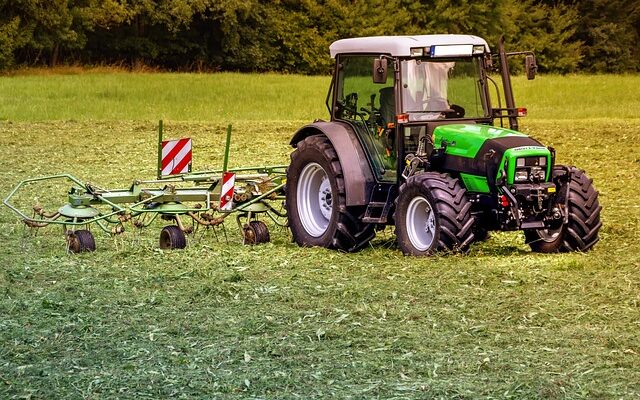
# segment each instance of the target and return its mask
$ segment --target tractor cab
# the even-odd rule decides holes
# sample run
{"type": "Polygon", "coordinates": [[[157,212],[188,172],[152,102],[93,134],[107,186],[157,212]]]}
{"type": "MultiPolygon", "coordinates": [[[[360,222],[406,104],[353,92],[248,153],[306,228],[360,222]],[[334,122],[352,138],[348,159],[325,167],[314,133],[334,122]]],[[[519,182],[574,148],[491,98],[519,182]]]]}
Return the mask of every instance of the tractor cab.
{"type": "MultiPolygon", "coordinates": [[[[344,39],[333,43],[330,48],[331,54],[336,60],[336,71],[327,104],[333,121],[342,121],[351,125],[366,148],[377,179],[382,182],[398,182],[404,169],[406,155],[417,153],[420,143],[424,146],[421,150],[428,153],[432,151],[434,142],[433,132],[436,127],[446,124],[479,124],[492,125],[494,120],[504,109],[492,107],[489,93],[488,74],[493,65],[489,47],[484,39],[469,35],[423,35],[408,37],[377,37],[344,39]]],[[[517,117],[517,110],[511,113],[517,117]]]]}

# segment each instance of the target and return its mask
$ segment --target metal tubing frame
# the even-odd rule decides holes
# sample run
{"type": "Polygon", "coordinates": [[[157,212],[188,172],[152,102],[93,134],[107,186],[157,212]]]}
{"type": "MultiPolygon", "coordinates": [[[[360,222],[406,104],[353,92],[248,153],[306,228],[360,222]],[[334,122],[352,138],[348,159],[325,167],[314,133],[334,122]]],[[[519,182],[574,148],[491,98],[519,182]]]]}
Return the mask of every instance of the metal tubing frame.
{"type": "Polygon", "coordinates": [[[219,212],[224,213],[232,213],[238,211],[243,211],[244,209],[257,202],[264,200],[265,197],[279,190],[285,186],[285,182],[279,185],[260,195],[228,211],[222,211],[218,210],[219,212]]]}
{"type": "MultiPolygon", "coordinates": [[[[268,201],[267,197],[283,188],[286,184],[282,183],[229,211],[223,211],[211,206],[211,195],[215,186],[221,179],[224,172],[231,172],[236,173],[252,171],[256,173],[237,176],[237,181],[247,181],[277,175],[268,180],[283,179],[286,175],[287,165],[273,165],[258,167],[252,167],[228,168],[232,127],[231,123],[227,126],[223,165],[222,170],[214,170],[172,175],[166,178],[162,177],[162,145],[164,129],[163,120],[159,120],[158,126],[157,165],[157,180],[135,181],[131,189],[101,190],[97,191],[90,185],[69,174],[61,174],[27,179],[20,182],[16,186],[3,201],[5,205],[22,218],[22,221],[33,226],[42,227],[52,224],[67,226],[77,226],[95,223],[105,232],[111,233],[106,224],[119,224],[123,221],[116,221],[110,218],[115,215],[128,213],[132,216],[144,215],[148,213],[154,214],[153,221],[158,214],[175,215],[186,215],[198,212],[216,211],[222,214],[221,218],[224,219],[232,213],[239,213],[238,218],[245,216],[251,217],[256,210],[245,210],[250,206],[259,202],[263,203],[267,208],[265,212],[273,221],[277,223],[276,219],[273,214],[280,217],[286,217],[286,213],[282,213],[271,206],[268,201]],[[23,186],[29,183],[61,178],[68,179],[83,189],[88,196],[87,203],[107,205],[112,207],[112,212],[105,214],[98,213],[95,217],[79,220],[76,216],[72,220],[58,221],[59,215],[54,218],[47,219],[30,217],[9,202],[23,186]],[[177,210],[164,212],[155,208],[145,209],[140,207],[165,196],[175,197],[174,201],[180,203],[180,195],[187,195],[179,190],[166,192],[166,187],[162,189],[146,189],[140,188],[140,192],[134,189],[135,185],[148,184],[159,184],[168,182],[184,182],[207,183],[212,186],[204,193],[204,200],[207,206],[203,208],[187,207],[177,210]],[[161,192],[125,207],[121,207],[117,203],[125,204],[145,193],[153,190],[161,192]]],[[[182,188],[182,191],[197,190],[196,188],[182,188]]],[[[276,196],[274,200],[281,200],[283,196],[276,196]]],[[[196,198],[200,193],[192,193],[196,198]]]]}
{"type": "MultiPolygon", "coordinates": [[[[281,164],[283,165],[271,165],[259,167],[246,167],[230,168],[226,171],[222,169],[218,169],[187,173],[188,174],[178,174],[172,175],[166,178],[161,177],[157,180],[137,181],[141,183],[151,183],[174,182],[199,181],[205,181],[208,179],[212,180],[216,179],[218,180],[222,178],[222,172],[232,172],[236,173],[240,172],[253,171],[263,174],[275,174],[285,176],[288,165],[281,164]]],[[[242,176],[238,176],[237,179],[242,179],[242,176]]]]}
{"type": "Polygon", "coordinates": [[[229,156],[230,148],[231,134],[232,130],[232,126],[230,123],[227,127],[226,134],[226,139],[224,156],[223,163],[223,172],[227,172],[229,156]]]}
{"type": "MultiPolygon", "coordinates": [[[[56,220],[62,215],[56,215],[56,218],[46,219],[30,217],[9,202],[23,186],[29,183],[63,178],[71,181],[86,190],[88,185],[70,174],[60,174],[27,179],[19,182],[4,200],[3,204],[21,217],[23,222],[37,225],[43,227],[50,224],[68,226],[79,226],[97,223],[99,227],[107,233],[111,233],[104,224],[117,224],[122,222],[111,220],[112,216],[129,212],[135,217],[146,213],[176,215],[183,215],[194,212],[218,211],[223,219],[233,213],[239,212],[241,215],[254,213],[254,211],[244,211],[250,206],[259,202],[263,203],[268,209],[265,213],[275,222],[274,214],[280,217],[286,217],[286,214],[282,213],[271,206],[267,197],[279,191],[284,187],[285,183],[280,184],[242,204],[228,211],[223,211],[211,206],[211,191],[207,190],[205,200],[207,206],[203,208],[187,207],[174,212],[164,212],[154,209],[145,209],[139,207],[167,195],[179,196],[179,194],[171,194],[164,191],[123,208],[115,202],[107,198],[106,193],[112,193],[131,192],[115,190],[102,193],[93,193],[94,201],[113,207],[114,211],[106,214],[99,214],[92,218],[79,220],[75,217],[72,221],[66,220],[62,221],[56,220]]],[[[235,170],[244,170],[269,169],[270,167],[248,167],[235,170]]],[[[284,196],[277,196],[272,200],[282,200],[284,196]]]]}
{"type": "Polygon", "coordinates": [[[159,120],[158,131],[158,144],[157,175],[157,179],[162,179],[162,151],[163,129],[163,120],[159,120]]]}
{"type": "Polygon", "coordinates": [[[77,222],[75,217],[73,221],[58,221],[57,218],[48,220],[38,219],[30,217],[14,206],[10,202],[11,198],[16,194],[21,187],[28,183],[49,180],[64,178],[68,179],[82,187],[86,188],[85,184],[75,177],[69,174],[60,174],[54,175],[27,179],[20,182],[16,186],[3,201],[3,204],[21,217],[23,221],[40,224],[52,224],[76,226],[84,225],[96,222],[126,211],[125,209],[105,199],[101,196],[97,196],[98,199],[117,209],[110,213],[98,216],[77,222]]]}

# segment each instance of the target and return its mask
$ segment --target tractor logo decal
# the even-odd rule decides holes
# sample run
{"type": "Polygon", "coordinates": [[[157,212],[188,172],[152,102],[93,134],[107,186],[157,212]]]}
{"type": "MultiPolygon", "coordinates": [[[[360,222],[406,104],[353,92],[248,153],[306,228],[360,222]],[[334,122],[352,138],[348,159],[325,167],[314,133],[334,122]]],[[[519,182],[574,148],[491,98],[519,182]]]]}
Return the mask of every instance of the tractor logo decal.
{"type": "Polygon", "coordinates": [[[516,147],[509,150],[511,150],[515,152],[523,151],[538,150],[546,150],[546,148],[542,146],[519,146],[521,147],[516,147]]]}
{"type": "Polygon", "coordinates": [[[192,141],[189,137],[177,140],[162,141],[162,159],[161,164],[162,176],[180,174],[189,172],[191,168],[192,158],[192,141]]]}

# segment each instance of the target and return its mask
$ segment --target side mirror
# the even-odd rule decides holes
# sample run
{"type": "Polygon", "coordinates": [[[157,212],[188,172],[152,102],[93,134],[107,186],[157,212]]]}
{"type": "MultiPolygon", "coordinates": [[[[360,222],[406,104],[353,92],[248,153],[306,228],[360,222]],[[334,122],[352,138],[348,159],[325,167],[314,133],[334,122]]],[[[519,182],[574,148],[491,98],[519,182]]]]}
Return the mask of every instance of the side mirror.
{"type": "Polygon", "coordinates": [[[535,78],[537,70],[537,66],[535,56],[532,54],[528,54],[525,58],[525,65],[526,75],[528,80],[532,80],[535,78]]]}
{"type": "Polygon", "coordinates": [[[378,84],[385,84],[387,80],[387,64],[388,60],[385,58],[375,58],[373,64],[373,71],[372,75],[373,79],[373,83],[378,84]]]}

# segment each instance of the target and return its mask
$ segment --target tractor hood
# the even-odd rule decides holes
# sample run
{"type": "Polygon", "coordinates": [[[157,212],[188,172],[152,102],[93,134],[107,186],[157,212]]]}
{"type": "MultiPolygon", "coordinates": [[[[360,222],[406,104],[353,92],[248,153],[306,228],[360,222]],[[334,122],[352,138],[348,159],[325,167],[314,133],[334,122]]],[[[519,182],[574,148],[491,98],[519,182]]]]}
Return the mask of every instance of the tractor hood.
{"type": "Polygon", "coordinates": [[[507,176],[507,183],[512,184],[517,159],[524,157],[546,157],[547,177],[550,173],[551,157],[550,150],[536,140],[526,135],[516,131],[487,125],[473,124],[451,124],[449,125],[440,125],[434,129],[434,148],[444,148],[445,157],[442,166],[445,170],[453,171],[461,173],[467,187],[473,191],[488,192],[490,185],[504,172],[507,176]],[[482,179],[485,183],[481,185],[471,182],[468,175],[473,175],[476,179],[482,179]]]}
{"type": "Polygon", "coordinates": [[[451,124],[438,126],[434,130],[434,143],[436,148],[446,146],[446,154],[450,155],[471,158],[475,158],[482,147],[490,147],[502,153],[509,148],[527,146],[539,147],[546,149],[541,143],[530,137],[522,133],[508,129],[486,125],[476,124],[451,124]]]}

